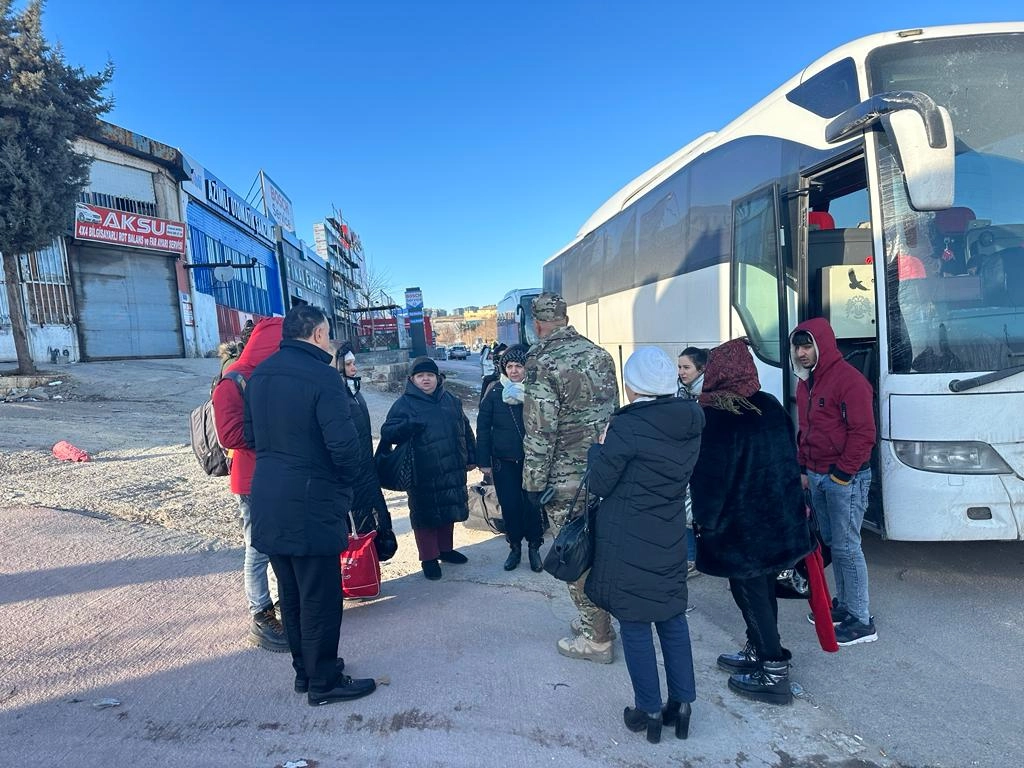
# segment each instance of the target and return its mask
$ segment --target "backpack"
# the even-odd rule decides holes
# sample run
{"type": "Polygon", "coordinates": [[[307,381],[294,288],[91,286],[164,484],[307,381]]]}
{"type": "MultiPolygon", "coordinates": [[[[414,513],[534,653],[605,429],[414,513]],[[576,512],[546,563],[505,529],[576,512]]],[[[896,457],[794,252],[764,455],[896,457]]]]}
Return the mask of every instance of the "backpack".
{"type": "MultiPolygon", "coordinates": [[[[208,476],[220,477],[229,475],[229,462],[225,449],[220,445],[216,430],[212,397],[211,391],[211,398],[190,413],[190,435],[192,448],[200,466],[208,476]]],[[[246,381],[241,374],[234,372],[227,372],[215,381],[215,385],[225,378],[234,381],[238,387],[240,393],[244,396],[246,381]]]]}

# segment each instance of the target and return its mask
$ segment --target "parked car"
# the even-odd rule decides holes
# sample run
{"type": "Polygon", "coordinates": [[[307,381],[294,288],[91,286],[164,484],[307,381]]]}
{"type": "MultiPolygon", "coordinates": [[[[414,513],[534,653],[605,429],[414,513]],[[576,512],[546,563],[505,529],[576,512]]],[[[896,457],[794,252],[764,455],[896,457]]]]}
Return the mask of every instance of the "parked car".
{"type": "Polygon", "coordinates": [[[435,347],[434,355],[435,359],[442,360],[448,360],[448,350],[446,346],[442,345],[435,347]]]}
{"type": "Polygon", "coordinates": [[[467,360],[470,353],[468,347],[464,344],[453,344],[448,351],[448,359],[455,360],[467,360]]]}

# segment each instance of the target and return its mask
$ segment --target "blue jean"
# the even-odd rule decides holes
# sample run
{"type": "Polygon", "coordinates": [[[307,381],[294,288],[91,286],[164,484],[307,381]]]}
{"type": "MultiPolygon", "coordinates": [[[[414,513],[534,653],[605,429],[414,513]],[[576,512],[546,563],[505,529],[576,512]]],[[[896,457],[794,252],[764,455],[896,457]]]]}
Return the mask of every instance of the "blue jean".
{"type": "MultiPolygon", "coordinates": [[[[650,622],[623,621],[619,620],[624,656],[634,690],[635,706],[638,710],[651,714],[660,713],[662,705],[660,681],[650,622]]],[[[669,699],[682,702],[693,702],[696,698],[694,673],[691,644],[685,612],[673,618],[655,623],[662,651],[665,666],[669,699]]]]}
{"type": "Polygon", "coordinates": [[[243,567],[244,587],[249,607],[250,614],[254,616],[272,606],[277,601],[270,593],[277,592],[276,579],[269,567],[269,558],[252,547],[250,501],[248,495],[238,495],[239,516],[244,542],[244,554],[243,567]]]}
{"type": "Polygon", "coordinates": [[[872,476],[871,469],[864,469],[855,474],[849,484],[844,486],[833,481],[828,474],[808,472],[811,500],[823,541],[831,547],[833,575],[835,582],[838,607],[844,609],[865,625],[870,622],[868,573],[861,542],[861,528],[865,515],[872,476]]]}

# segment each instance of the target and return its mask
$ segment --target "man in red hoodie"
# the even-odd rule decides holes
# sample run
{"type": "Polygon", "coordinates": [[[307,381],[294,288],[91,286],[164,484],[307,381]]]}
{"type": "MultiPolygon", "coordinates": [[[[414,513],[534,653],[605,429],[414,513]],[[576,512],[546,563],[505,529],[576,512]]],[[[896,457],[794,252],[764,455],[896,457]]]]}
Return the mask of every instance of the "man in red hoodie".
{"type": "MultiPolygon", "coordinates": [[[[216,386],[213,393],[214,417],[219,441],[223,447],[231,451],[230,488],[238,499],[240,520],[245,546],[243,569],[245,591],[252,620],[249,632],[249,642],[270,651],[284,653],[290,650],[283,627],[276,614],[272,597],[268,556],[259,552],[252,546],[250,502],[251,483],[255,466],[255,452],[246,445],[243,434],[244,408],[244,396],[235,381],[225,377],[216,386]]],[[[241,374],[247,381],[255,368],[279,349],[282,338],[282,318],[268,318],[260,321],[254,328],[238,360],[227,368],[227,372],[241,374]]]]}
{"type": "Polygon", "coordinates": [[[836,599],[832,614],[838,644],[843,646],[875,641],[877,634],[869,608],[868,576],[860,532],[866,510],[871,479],[870,458],[876,437],[872,387],[860,372],[844,360],[838,348],[833,329],[824,318],[814,318],[798,325],[790,337],[793,368],[798,378],[797,403],[799,414],[798,457],[802,472],[802,486],[809,491],[823,540],[831,547],[836,599]]]}

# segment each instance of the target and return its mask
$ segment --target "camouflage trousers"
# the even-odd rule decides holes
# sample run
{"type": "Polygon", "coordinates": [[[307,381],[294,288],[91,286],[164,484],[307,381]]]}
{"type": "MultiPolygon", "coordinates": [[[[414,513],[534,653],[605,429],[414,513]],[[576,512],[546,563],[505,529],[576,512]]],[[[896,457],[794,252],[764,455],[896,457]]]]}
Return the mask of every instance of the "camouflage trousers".
{"type": "MultiPolygon", "coordinates": [[[[594,642],[607,642],[611,640],[611,618],[608,612],[595,605],[586,595],[584,589],[584,584],[589,573],[589,569],[577,581],[568,583],[568,592],[579,613],[584,636],[594,642]]],[[[549,503],[545,508],[550,523],[552,536],[557,536],[558,532],[567,519],[569,511],[569,501],[549,503]]]]}

